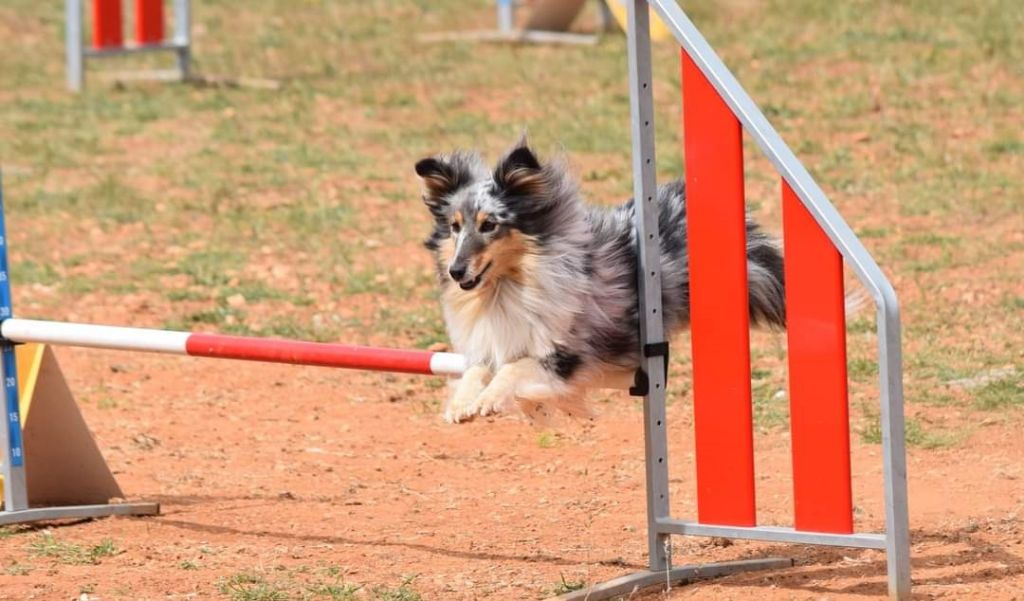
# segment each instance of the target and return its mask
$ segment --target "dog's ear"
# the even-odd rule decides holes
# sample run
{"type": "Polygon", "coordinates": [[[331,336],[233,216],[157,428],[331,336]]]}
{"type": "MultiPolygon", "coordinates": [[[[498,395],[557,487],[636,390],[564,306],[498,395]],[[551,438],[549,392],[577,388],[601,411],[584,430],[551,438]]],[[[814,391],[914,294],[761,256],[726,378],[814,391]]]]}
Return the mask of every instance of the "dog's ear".
{"type": "Polygon", "coordinates": [[[539,161],[531,149],[523,141],[499,161],[495,169],[493,177],[498,189],[510,196],[530,196],[540,191],[544,184],[543,170],[539,161]]]}
{"type": "Polygon", "coordinates": [[[441,158],[429,157],[418,161],[415,166],[415,171],[423,180],[426,190],[423,196],[424,203],[433,210],[447,204],[445,197],[457,189],[461,184],[459,180],[458,171],[449,163],[441,158]]]}

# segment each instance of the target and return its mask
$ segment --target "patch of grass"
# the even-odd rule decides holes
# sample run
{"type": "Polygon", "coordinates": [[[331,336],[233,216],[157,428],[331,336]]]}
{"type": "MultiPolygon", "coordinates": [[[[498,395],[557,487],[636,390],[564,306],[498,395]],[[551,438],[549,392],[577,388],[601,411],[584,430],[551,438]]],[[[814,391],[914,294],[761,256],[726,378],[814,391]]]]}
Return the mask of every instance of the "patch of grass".
{"type": "Polygon", "coordinates": [[[217,585],[220,592],[225,595],[232,601],[289,601],[289,593],[277,585],[269,582],[263,577],[251,572],[242,572],[220,580],[217,585]]]}
{"type": "Polygon", "coordinates": [[[985,145],[985,151],[991,155],[1020,154],[1024,154],[1024,139],[1014,138],[1002,138],[985,145]]]}
{"type": "Polygon", "coordinates": [[[173,302],[188,301],[194,301],[207,300],[210,294],[190,289],[173,289],[167,291],[165,295],[167,299],[173,302]]]}
{"type": "Polygon", "coordinates": [[[29,532],[29,529],[23,525],[9,525],[0,527],[0,540],[8,538],[29,532]]]}
{"type": "Polygon", "coordinates": [[[1008,294],[1004,298],[1004,304],[1008,309],[1013,310],[1024,310],[1024,296],[1017,296],[1008,294]]]}
{"type": "Polygon", "coordinates": [[[61,283],[61,291],[72,296],[77,296],[95,291],[99,284],[95,279],[79,276],[72,276],[64,279],[61,283]]]}
{"type": "Polygon", "coordinates": [[[348,274],[344,281],[344,290],[346,294],[353,294],[374,293],[379,294],[386,293],[389,288],[388,282],[384,279],[382,279],[383,273],[373,268],[364,270],[353,271],[348,274]]]}
{"type": "Polygon", "coordinates": [[[397,587],[379,586],[372,588],[372,599],[375,601],[422,601],[421,595],[409,586],[413,578],[409,578],[397,587]]]}
{"type": "Polygon", "coordinates": [[[1024,406],[1024,376],[1019,369],[1018,372],[1004,379],[990,382],[976,391],[974,399],[974,406],[983,410],[994,410],[1012,407],[1024,406]]]}
{"type": "Polygon", "coordinates": [[[97,408],[104,410],[116,409],[119,405],[119,401],[115,398],[109,395],[105,395],[97,400],[97,408]]]}
{"type": "Polygon", "coordinates": [[[303,323],[291,315],[273,316],[269,322],[259,328],[255,333],[261,336],[289,338],[321,342],[333,342],[339,339],[341,330],[337,321],[317,315],[310,323],[303,323]]]}
{"type": "Polygon", "coordinates": [[[566,580],[565,575],[560,573],[560,582],[551,588],[549,592],[550,596],[556,596],[565,594],[580,590],[586,586],[586,582],[582,579],[576,579],[566,580]]]}
{"type": "MultiPolygon", "coordinates": [[[[921,420],[914,418],[906,418],[905,423],[905,439],[908,446],[926,449],[934,449],[945,448],[959,444],[966,437],[964,433],[945,431],[927,428],[921,420]]],[[[879,415],[872,410],[865,410],[865,422],[860,431],[861,440],[866,443],[879,445],[882,441],[882,430],[879,415]]]]}
{"type": "Polygon", "coordinates": [[[866,239],[886,238],[890,233],[889,228],[883,227],[864,227],[856,231],[859,238],[866,239]]]}
{"type": "Polygon", "coordinates": [[[12,576],[22,576],[30,574],[35,568],[29,565],[21,564],[16,561],[4,568],[4,574],[12,576]]]}
{"type": "Polygon", "coordinates": [[[247,302],[257,302],[269,300],[293,300],[292,296],[287,292],[275,288],[263,282],[246,280],[241,282],[234,286],[230,286],[220,291],[219,298],[223,300],[232,295],[239,294],[243,296],[247,302]]]}
{"type": "Polygon", "coordinates": [[[46,285],[51,285],[59,282],[60,277],[56,270],[48,263],[42,263],[34,261],[30,259],[25,259],[14,262],[10,265],[11,279],[14,284],[31,283],[36,283],[46,285]]]}
{"type": "Polygon", "coordinates": [[[541,448],[552,448],[558,445],[559,440],[559,436],[557,433],[549,431],[543,431],[537,435],[537,445],[541,448]]]}
{"type": "Polygon", "coordinates": [[[217,583],[218,590],[232,601],[357,601],[361,600],[384,601],[421,601],[420,595],[409,587],[411,577],[397,587],[376,586],[369,590],[360,585],[344,582],[342,570],[334,566],[320,567],[299,566],[291,569],[279,565],[274,571],[273,579],[252,571],[240,572],[226,578],[221,578],[217,583]]]}
{"type": "Polygon", "coordinates": [[[178,269],[182,273],[189,276],[195,285],[209,287],[226,285],[230,282],[231,278],[228,272],[241,266],[244,257],[238,252],[224,250],[205,250],[190,254],[181,262],[178,269]]]}
{"type": "Polygon", "coordinates": [[[178,567],[183,570],[198,570],[199,566],[197,562],[192,560],[183,560],[179,562],[178,567]]]}
{"type": "Polygon", "coordinates": [[[62,564],[71,565],[94,565],[100,563],[102,558],[116,555],[120,553],[113,541],[109,539],[103,539],[100,544],[86,548],[77,544],[57,540],[51,532],[43,532],[37,539],[30,543],[28,549],[30,554],[34,556],[53,558],[62,564]]]}
{"type": "Polygon", "coordinates": [[[847,331],[850,333],[860,334],[867,333],[873,333],[877,331],[877,326],[873,319],[869,317],[860,317],[847,322],[847,331]]]}
{"type": "Polygon", "coordinates": [[[166,321],[165,328],[176,330],[191,330],[195,325],[202,324],[214,325],[224,332],[240,333],[250,333],[251,331],[244,323],[246,314],[239,309],[222,305],[211,308],[193,312],[179,318],[166,321]]]}
{"type": "Polygon", "coordinates": [[[853,358],[848,360],[848,365],[847,367],[849,376],[855,380],[860,381],[867,381],[877,376],[878,372],[878,364],[874,359],[864,358],[853,358]]]}

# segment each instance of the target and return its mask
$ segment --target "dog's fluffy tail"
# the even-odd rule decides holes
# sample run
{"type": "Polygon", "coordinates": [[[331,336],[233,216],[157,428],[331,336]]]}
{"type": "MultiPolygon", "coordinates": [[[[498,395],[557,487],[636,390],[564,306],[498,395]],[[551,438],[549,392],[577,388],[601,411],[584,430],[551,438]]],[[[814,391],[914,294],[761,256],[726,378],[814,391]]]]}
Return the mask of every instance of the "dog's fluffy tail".
{"type": "Polygon", "coordinates": [[[751,324],[782,328],[786,325],[785,295],[783,257],[780,249],[774,240],[761,232],[751,220],[747,223],[747,257],[749,308],[751,324]]]}

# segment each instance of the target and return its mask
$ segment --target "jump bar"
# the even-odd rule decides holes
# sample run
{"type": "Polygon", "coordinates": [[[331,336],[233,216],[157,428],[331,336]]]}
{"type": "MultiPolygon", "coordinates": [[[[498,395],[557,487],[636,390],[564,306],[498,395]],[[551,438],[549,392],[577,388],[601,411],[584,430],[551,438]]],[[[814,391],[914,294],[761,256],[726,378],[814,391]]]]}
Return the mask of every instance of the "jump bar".
{"type": "Polygon", "coordinates": [[[72,346],[254,361],[430,375],[460,376],[466,368],[464,356],[453,353],[385,348],[271,338],[246,337],[139,328],[9,318],[0,323],[0,336],[14,342],[72,346]]]}

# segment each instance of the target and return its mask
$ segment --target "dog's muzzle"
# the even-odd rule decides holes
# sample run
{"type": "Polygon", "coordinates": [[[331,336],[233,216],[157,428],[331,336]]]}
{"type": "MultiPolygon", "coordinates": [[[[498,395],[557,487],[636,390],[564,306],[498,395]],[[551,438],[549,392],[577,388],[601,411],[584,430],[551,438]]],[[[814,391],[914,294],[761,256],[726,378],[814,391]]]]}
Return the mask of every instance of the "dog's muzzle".
{"type": "Polygon", "coordinates": [[[489,262],[485,268],[473,278],[465,281],[465,272],[460,273],[461,278],[455,278],[456,273],[450,270],[450,274],[457,283],[461,289],[466,291],[471,290],[478,286],[482,280],[483,276],[486,274],[493,264],[493,262],[489,262]]]}

